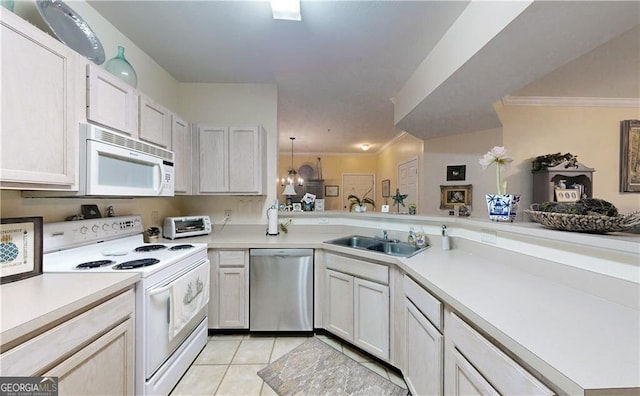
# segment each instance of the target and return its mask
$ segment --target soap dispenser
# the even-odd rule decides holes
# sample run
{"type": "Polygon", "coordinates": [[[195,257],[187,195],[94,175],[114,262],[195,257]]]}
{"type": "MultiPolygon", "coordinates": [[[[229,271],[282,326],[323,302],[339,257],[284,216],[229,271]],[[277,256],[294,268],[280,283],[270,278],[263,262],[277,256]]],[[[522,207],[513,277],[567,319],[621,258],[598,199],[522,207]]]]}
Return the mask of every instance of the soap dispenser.
{"type": "Polygon", "coordinates": [[[442,250],[450,250],[450,242],[447,230],[446,225],[442,225],[442,233],[441,231],[442,239],[442,250]]]}

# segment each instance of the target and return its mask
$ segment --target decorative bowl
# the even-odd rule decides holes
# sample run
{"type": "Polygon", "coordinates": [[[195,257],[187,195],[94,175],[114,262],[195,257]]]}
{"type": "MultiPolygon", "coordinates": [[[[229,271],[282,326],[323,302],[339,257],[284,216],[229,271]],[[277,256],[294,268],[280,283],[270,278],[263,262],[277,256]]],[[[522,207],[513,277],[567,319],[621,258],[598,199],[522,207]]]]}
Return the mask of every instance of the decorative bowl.
{"type": "Polygon", "coordinates": [[[614,216],[592,215],[583,215],[563,213],[547,212],[526,209],[525,212],[536,222],[541,224],[546,227],[553,229],[566,231],[603,234],[604,233],[626,231],[636,227],[640,226],[640,212],[623,215],[614,216]]]}

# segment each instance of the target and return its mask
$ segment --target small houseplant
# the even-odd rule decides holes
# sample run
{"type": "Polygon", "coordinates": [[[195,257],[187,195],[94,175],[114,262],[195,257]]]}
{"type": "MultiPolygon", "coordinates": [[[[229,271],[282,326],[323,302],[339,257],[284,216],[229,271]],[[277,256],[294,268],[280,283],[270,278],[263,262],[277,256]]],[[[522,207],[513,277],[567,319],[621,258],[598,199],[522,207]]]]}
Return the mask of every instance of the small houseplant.
{"type": "Polygon", "coordinates": [[[520,198],[519,195],[507,194],[507,182],[501,179],[501,168],[510,166],[508,165],[514,160],[507,155],[507,150],[501,146],[495,146],[480,159],[479,162],[485,170],[494,163],[496,167],[496,180],[497,194],[487,194],[486,199],[489,216],[491,220],[504,221],[514,221],[516,214],[517,206],[520,198]]]}
{"type": "Polygon", "coordinates": [[[348,197],[349,202],[350,200],[349,211],[354,210],[354,207],[356,212],[366,212],[366,204],[371,205],[375,210],[376,206],[375,201],[371,198],[366,197],[371,191],[371,189],[364,194],[362,199],[354,194],[350,194],[348,197]]]}

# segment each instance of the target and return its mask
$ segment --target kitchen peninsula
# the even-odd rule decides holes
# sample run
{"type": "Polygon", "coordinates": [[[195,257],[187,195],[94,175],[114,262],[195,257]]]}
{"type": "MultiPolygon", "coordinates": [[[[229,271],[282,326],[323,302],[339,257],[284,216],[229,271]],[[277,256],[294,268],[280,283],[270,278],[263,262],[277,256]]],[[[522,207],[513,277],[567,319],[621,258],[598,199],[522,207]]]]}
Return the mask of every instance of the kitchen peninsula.
{"type": "MultiPolygon", "coordinates": [[[[323,292],[327,257],[336,256],[387,266],[390,273],[390,352],[388,362],[406,372],[408,348],[403,344],[405,328],[403,277],[413,280],[444,307],[436,321],[444,319],[444,339],[447,346],[448,327],[455,324],[448,316],[462,319],[479,337],[495,346],[502,358],[509,359],[555,393],[581,394],[635,389],[636,393],[640,387],[640,341],[637,336],[640,329],[640,271],[638,264],[640,237],[632,234],[592,235],[548,230],[535,223],[495,223],[483,219],[379,214],[354,214],[342,212],[281,213],[281,222],[290,217],[293,221],[287,234],[266,237],[263,226],[236,226],[216,227],[211,235],[187,239],[192,242],[207,242],[210,251],[273,247],[316,248],[315,326],[326,329],[326,297],[323,292]],[[384,228],[392,238],[406,239],[409,227],[425,230],[431,245],[427,250],[410,258],[401,258],[323,243],[329,239],[354,234],[380,237],[384,228]],[[452,239],[452,251],[443,251],[440,246],[440,229],[445,223],[452,239]]],[[[456,345],[444,348],[455,350],[461,348],[456,345]]]]}

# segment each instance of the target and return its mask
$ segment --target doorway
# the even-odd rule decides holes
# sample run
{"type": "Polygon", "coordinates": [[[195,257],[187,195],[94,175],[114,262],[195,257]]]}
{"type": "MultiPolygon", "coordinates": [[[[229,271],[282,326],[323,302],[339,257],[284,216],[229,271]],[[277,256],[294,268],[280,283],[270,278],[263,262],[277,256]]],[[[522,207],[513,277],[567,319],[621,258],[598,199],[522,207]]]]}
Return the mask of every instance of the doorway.
{"type": "MultiPolygon", "coordinates": [[[[401,194],[406,194],[407,196],[404,201],[405,207],[399,206],[400,212],[408,212],[408,208],[405,206],[411,203],[418,203],[418,181],[419,177],[418,170],[418,158],[417,157],[398,164],[398,187],[401,194]]],[[[396,191],[392,191],[391,194],[394,195],[396,191]]]]}

